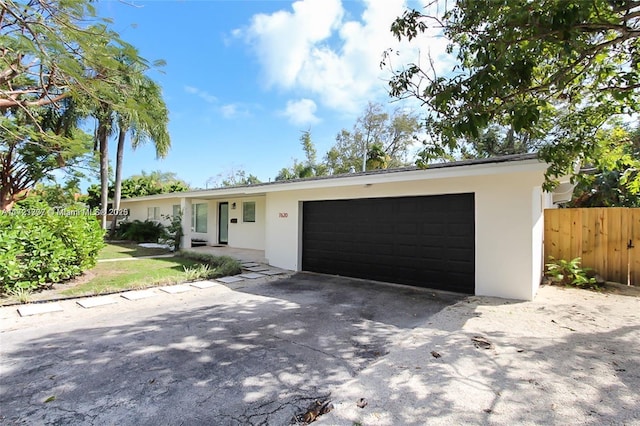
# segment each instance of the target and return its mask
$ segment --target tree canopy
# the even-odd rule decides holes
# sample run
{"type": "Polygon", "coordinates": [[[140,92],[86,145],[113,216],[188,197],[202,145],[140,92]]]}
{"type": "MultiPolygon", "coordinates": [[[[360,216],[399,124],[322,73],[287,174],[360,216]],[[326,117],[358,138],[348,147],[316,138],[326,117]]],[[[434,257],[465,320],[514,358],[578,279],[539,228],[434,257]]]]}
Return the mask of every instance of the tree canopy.
{"type": "Polygon", "coordinates": [[[337,135],[335,144],[327,153],[324,161],[332,174],[346,173],[353,169],[360,171],[376,168],[394,168],[408,165],[411,147],[417,142],[417,134],[421,127],[418,117],[414,114],[398,109],[388,114],[383,105],[378,103],[369,103],[351,130],[343,129],[337,135]],[[371,154],[376,160],[368,161],[371,154]],[[379,161],[382,154],[386,161],[379,161]]]}
{"type": "MultiPolygon", "coordinates": [[[[192,190],[187,182],[181,179],[174,172],[164,172],[157,170],[150,172],[141,171],[141,174],[133,175],[128,178],[122,180],[121,191],[122,198],[129,198],[175,192],[182,192],[192,190]]],[[[86,202],[90,208],[94,209],[101,206],[101,185],[94,184],[88,187],[87,193],[86,202]]],[[[108,185],[108,191],[109,197],[113,197],[115,190],[114,181],[108,185]]]]}
{"type": "Polygon", "coordinates": [[[147,65],[132,46],[123,41],[118,34],[109,28],[109,21],[97,17],[90,0],[67,0],[63,2],[52,0],[2,0],[0,7],[0,210],[10,209],[13,203],[23,198],[35,184],[56,169],[75,165],[90,149],[90,137],[78,128],[79,119],[86,115],[90,104],[98,101],[107,104],[118,103],[116,95],[120,82],[113,70],[121,69],[120,64],[124,57],[128,63],[147,65]]]}
{"type": "Polygon", "coordinates": [[[261,183],[261,181],[255,176],[241,169],[237,169],[231,168],[230,170],[211,177],[207,181],[207,186],[211,185],[214,187],[227,187],[249,185],[261,183]]]}
{"type": "Polygon", "coordinates": [[[581,176],[574,191],[572,200],[565,205],[569,207],[640,207],[640,191],[634,191],[628,183],[637,180],[638,169],[631,166],[635,159],[640,158],[640,125],[634,129],[618,121],[612,128],[600,130],[596,136],[598,144],[596,155],[598,151],[613,151],[617,154],[613,156],[603,154],[603,158],[610,161],[602,161],[586,170],[581,176]]]}
{"type": "Polygon", "coordinates": [[[409,165],[413,146],[418,142],[418,133],[421,128],[419,118],[413,113],[398,109],[391,112],[386,111],[383,105],[378,103],[369,103],[359,117],[351,130],[343,129],[337,134],[335,143],[319,162],[317,153],[310,130],[303,131],[300,140],[305,157],[304,161],[294,160],[294,166],[282,168],[274,180],[286,180],[378,169],[395,168],[409,165]]]}
{"type": "MultiPolygon", "coordinates": [[[[408,10],[392,24],[391,30],[398,39],[425,37],[427,32],[435,29],[450,40],[448,52],[456,58],[456,65],[438,76],[434,58],[397,68],[391,63],[392,57],[388,51],[383,63],[396,70],[390,82],[390,94],[397,98],[416,98],[427,108],[427,130],[430,135],[421,156],[424,165],[432,158],[457,147],[463,137],[479,137],[483,129],[492,124],[510,127],[517,133],[526,132],[536,139],[542,140],[541,156],[550,163],[546,188],[550,190],[557,176],[572,173],[577,160],[587,163],[598,161],[596,134],[612,117],[638,113],[640,104],[640,0],[459,0],[455,2],[436,2],[443,13],[437,16],[430,13],[431,8],[423,11],[408,10]]],[[[638,168],[637,158],[630,166],[638,168]]],[[[633,187],[640,189],[637,179],[633,187]]]]}

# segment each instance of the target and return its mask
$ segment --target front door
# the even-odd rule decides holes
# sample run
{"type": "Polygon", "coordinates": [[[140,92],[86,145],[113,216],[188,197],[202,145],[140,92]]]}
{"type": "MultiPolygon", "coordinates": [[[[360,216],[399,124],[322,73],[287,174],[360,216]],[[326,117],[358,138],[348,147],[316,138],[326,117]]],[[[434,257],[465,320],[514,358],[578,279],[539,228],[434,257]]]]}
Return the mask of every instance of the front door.
{"type": "Polygon", "coordinates": [[[223,244],[228,244],[228,228],[229,220],[228,203],[224,202],[219,204],[218,219],[218,243],[223,244]]]}

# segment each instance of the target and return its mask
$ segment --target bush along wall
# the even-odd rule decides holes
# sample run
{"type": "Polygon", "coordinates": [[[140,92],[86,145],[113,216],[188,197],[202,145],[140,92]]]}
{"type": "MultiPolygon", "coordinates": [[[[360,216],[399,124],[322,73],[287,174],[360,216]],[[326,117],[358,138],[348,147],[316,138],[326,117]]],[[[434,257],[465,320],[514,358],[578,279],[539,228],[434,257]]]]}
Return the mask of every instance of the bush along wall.
{"type": "Polygon", "coordinates": [[[99,250],[104,247],[104,233],[94,215],[89,214],[84,207],[69,207],[62,209],[53,209],[43,202],[36,200],[17,204],[10,212],[0,212],[0,293],[9,294],[20,291],[31,291],[50,287],[55,283],[70,279],[95,266],[99,250]]]}

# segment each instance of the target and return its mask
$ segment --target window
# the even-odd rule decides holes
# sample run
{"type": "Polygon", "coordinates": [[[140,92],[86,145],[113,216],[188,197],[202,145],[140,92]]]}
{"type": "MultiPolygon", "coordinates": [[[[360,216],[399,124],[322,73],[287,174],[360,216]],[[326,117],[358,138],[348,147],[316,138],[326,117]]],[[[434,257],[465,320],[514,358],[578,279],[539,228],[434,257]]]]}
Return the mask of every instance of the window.
{"type": "Polygon", "coordinates": [[[147,212],[147,220],[159,220],[160,218],[160,211],[159,207],[148,207],[147,212]]]}
{"type": "Polygon", "coordinates": [[[255,202],[251,201],[253,202],[243,202],[243,222],[255,222],[255,216],[256,218],[255,209],[255,202]]]}
{"type": "Polygon", "coordinates": [[[181,206],[179,205],[173,205],[172,208],[172,214],[173,218],[175,218],[181,216],[181,206]]]}
{"type": "Polygon", "coordinates": [[[207,224],[208,206],[205,202],[201,204],[194,204],[192,210],[192,230],[199,233],[207,233],[207,224]]]}

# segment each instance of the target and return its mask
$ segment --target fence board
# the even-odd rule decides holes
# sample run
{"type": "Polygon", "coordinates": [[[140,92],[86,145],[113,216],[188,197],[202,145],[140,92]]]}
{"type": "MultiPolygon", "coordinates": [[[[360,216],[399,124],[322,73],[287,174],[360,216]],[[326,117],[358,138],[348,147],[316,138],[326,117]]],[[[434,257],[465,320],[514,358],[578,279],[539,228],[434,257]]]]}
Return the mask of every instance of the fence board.
{"type": "Polygon", "coordinates": [[[629,239],[634,247],[628,251],[629,263],[630,267],[629,276],[630,283],[633,285],[640,286],[640,209],[632,209],[628,224],[629,226],[629,239]]]}
{"type": "Polygon", "coordinates": [[[640,209],[618,208],[584,208],[582,209],[555,209],[545,210],[545,239],[544,243],[545,261],[551,256],[557,259],[570,260],[577,257],[581,257],[583,266],[593,269],[607,280],[640,285],[640,209]],[[627,248],[631,240],[636,248],[627,248]]]}

